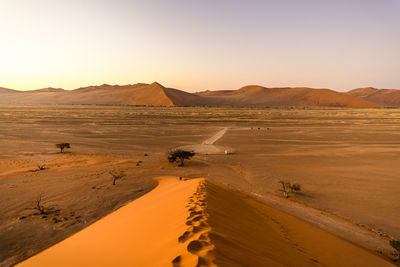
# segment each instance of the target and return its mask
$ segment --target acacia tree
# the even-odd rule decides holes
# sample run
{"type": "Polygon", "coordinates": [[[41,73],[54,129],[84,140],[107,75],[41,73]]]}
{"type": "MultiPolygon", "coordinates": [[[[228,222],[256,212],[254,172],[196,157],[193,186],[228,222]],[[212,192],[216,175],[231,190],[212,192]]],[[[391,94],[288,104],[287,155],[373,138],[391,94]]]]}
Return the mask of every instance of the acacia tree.
{"type": "Polygon", "coordinates": [[[70,144],[68,143],[60,143],[55,145],[57,146],[55,147],[59,148],[61,153],[62,153],[65,148],[69,148],[68,149],[70,148],[70,144]]]}
{"type": "Polygon", "coordinates": [[[184,160],[186,159],[191,160],[189,159],[195,155],[196,154],[192,151],[187,151],[179,149],[175,149],[177,150],[170,151],[168,157],[168,161],[172,163],[177,162],[178,162],[178,166],[182,167],[183,165],[184,167],[184,160]]]}

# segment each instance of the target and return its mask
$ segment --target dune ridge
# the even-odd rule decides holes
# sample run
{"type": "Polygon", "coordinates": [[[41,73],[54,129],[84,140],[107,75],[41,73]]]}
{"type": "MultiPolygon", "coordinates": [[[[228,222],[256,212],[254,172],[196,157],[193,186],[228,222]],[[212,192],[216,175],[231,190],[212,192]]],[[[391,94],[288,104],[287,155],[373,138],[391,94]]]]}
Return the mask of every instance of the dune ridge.
{"type": "Polygon", "coordinates": [[[159,180],[159,184],[154,190],[104,218],[71,237],[20,264],[19,266],[106,266],[114,265],[123,266],[257,266],[313,266],[317,265],[332,266],[393,266],[390,262],[371,252],[296,218],[265,205],[243,193],[205,179],[193,179],[173,177],[164,177],[159,180]]]}
{"type": "Polygon", "coordinates": [[[344,93],[338,92],[328,89],[316,89],[304,87],[295,87],[269,88],[256,85],[251,85],[243,87],[237,90],[207,91],[195,93],[190,93],[177,89],[165,87],[157,82],[149,84],[139,83],[120,86],[104,84],[99,86],[92,86],[84,87],[73,90],[64,90],[60,88],[47,88],[30,91],[18,91],[4,88],[0,88],[0,104],[17,105],[78,105],[82,104],[97,105],[123,105],[146,106],[200,106],[223,107],[273,107],[282,106],[305,107],[309,106],[314,107],[343,107],[366,108],[377,108],[382,107],[382,105],[351,93],[344,93]]]}

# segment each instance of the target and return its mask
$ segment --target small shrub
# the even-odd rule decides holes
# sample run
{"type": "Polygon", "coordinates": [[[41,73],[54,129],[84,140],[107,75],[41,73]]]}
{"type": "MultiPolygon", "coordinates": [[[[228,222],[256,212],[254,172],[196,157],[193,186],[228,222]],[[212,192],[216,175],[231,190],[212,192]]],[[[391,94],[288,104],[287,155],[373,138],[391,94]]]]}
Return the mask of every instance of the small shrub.
{"type": "Polygon", "coordinates": [[[61,153],[62,153],[65,148],[69,148],[68,149],[70,148],[70,144],[68,143],[60,143],[55,145],[57,146],[55,147],[59,148],[61,153]]]}
{"type": "Polygon", "coordinates": [[[38,171],[40,171],[46,169],[45,166],[45,164],[41,164],[43,165],[37,165],[38,171]]]}
{"type": "Polygon", "coordinates": [[[301,191],[301,185],[299,184],[293,184],[290,186],[291,192],[301,191]]]}
{"type": "Polygon", "coordinates": [[[391,240],[390,243],[390,245],[398,251],[400,252],[400,241],[398,240],[391,240]]]}

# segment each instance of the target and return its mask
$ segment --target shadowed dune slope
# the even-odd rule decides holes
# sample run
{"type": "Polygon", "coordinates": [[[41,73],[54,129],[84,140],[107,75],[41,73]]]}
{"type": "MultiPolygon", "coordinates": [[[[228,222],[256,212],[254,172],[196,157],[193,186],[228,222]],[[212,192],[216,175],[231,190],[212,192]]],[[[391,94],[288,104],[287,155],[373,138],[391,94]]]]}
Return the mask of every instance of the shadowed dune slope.
{"type": "Polygon", "coordinates": [[[206,181],[206,209],[208,216],[207,222],[211,229],[209,236],[211,244],[215,247],[213,251],[214,263],[219,266],[314,266],[318,265],[327,266],[393,266],[392,264],[368,251],[296,218],[265,205],[245,195],[209,181],[206,181]]]}
{"type": "Polygon", "coordinates": [[[31,91],[18,91],[2,88],[0,88],[0,104],[45,105],[81,104],[104,105],[130,105],[153,106],[189,106],[238,107],[293,106],[338,107],[344,107],[369,108],[382,107],[380,105],[352,95],[338,92],[327,89],[315,89],[302,87],[292,88],[268,88],[253,85],[244,87],[238,90],[212,91],[207,91],[194,94],[171,88],[167,88],[156,82],[149,84],[145,84],[141,83],[121,86],[104,84],[100,86],[92,86],[80,88],[73,90],[65,90],[57,88],[47,88],[31,91]]]}
{"type": "Polygon", "coordinates": [[[367,100],[368,101],[379,104],[380,105],[390,107],[400,107],[400,90],[392,89],[378,89],[371,87],[367,87],[365,88],[360,88],[351,90],[347,92],[350,95],[367,100]]]}

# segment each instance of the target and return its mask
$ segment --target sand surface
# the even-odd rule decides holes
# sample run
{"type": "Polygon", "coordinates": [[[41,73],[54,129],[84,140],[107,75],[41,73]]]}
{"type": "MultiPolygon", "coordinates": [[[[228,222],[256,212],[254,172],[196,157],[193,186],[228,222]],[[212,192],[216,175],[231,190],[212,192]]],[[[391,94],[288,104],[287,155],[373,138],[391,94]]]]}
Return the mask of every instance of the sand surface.
{"type": "Polygon", "coordinates": [[[224,136],[228,129],[229,128],[225,127],[223,129],[219,131],[214,135],[201,143],[201,144],[188,145],[177,147],[180,149],[188,151],[193,151],[197,154],[209,155],[214,154],[214,155],[221,154],[234,153],[234,149],[228,146],[222,146],[214,145],[214,143],[224,136]]]}
{"type": "Polygon", "coordinates": [[[218,184],[203,179],[181,180],[176,177],[166,177],[158,179],[159,184],[154,190],[102,219],[76,234],[18,265],[19,266],[229,266],[392,266],[392,264],[368,251],[291,216],[267,206],[243,194],[218,184]]]}
{"type": "Polygon", "coordinates": [[[179,243],[178,238],[186,229],[185,221],[189,214],[187,207],[188,200],[195,192],[202,179],[180,181],[177,177],[158,179],[159,184],[154,190],[111,214],[58,244],[29,259],[17,266],[172,266],[171,262],[178,256],[182,256],[182,264],[194,267],[198,258],[186,250],[187,242],[179,243]]]}
{"type": "Polygon", "coordinates": [[[308,110],[298,109],[170,108],[70,106],[24,107],[2,106],[0,110],[0,206],[0,266],[11,266],[37,253],[66,238],[149,191],[155,186],[153,177],[166,176],[204,177],[255,196],[260,200],[293,215],[304,219],[344,238],[395,259],[398,255],[389,244],[390,236],[400,240],[398,191],[400,187],[398,158],[400,151],[400,111],[395,109],[350,109],[308,110]],[[182,146],[200,144],[225,127],[230,129],[212,145],[235,148],[235,154],[197,154],[181,168],[167,162],[167,151],[182,146]],[[284,179],[302,184],[302,192],[283,200],[278,179],[284,179]],[[43,205],[51,211],[44,219],[32,209],[34,199],[43,192],[43,205]],[[110,174],[112,170],[123,170],[127,175],[113,186],[110,174]],[[71,142],[72,148],[61,155],[54,145],[60,142],[71,142]],[[46,170],[36,172],[37,164],[46,164],[46,170]]]}

